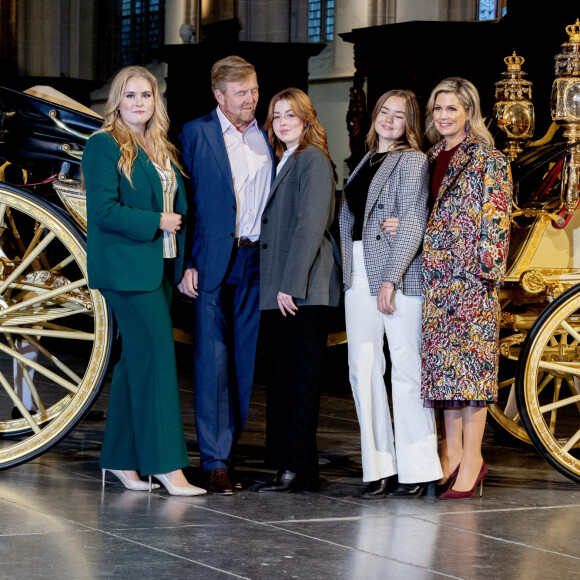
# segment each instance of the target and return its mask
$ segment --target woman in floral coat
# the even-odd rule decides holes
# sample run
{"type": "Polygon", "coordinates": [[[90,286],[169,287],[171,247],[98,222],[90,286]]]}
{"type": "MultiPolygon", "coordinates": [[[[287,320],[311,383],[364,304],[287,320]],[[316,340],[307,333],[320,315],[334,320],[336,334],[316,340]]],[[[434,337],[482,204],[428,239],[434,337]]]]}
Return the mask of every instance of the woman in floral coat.
{"type": "Polygon", "coordinates": [[[493,145],[493,138],[486,128],[481,117],[479,96],[475,87],[464,79],[454,77],[443,80],[432,92],[427,107],[427,136],[431,142],[439,142],[427,153],[431,165],[433,208],[426,230],[423,252],[423,283],[422,396],[425,406],[444,408],[441,457],[444,476],[438,487],[445,499],[470,498],[488,471],[481,454],[481,445],[486,419],[487,405],[497,399],[499,314],[498,289],[503,280],[508,249],[512,185],[508,161],[493,145]]]}

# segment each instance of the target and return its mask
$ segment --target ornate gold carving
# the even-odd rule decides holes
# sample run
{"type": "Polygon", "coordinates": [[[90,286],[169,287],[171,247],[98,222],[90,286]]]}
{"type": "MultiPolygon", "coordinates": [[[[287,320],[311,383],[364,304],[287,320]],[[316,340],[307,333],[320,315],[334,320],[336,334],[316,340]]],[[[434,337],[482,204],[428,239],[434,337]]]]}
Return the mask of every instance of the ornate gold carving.
{"type": "Polygon", "coordinates": [[[569,36],[569,42],[574,43],[580,43],[580,19],[577,19],[575,24],[566,26],[566,31],[569,36]]]}
{"type": "Polygon", "coordinates": [[[549,297],[553,299],[557,297],[561,294],[573,284],[566,284],[562,282],[557,282],[553,283],[549,283],[546,292],[549,297]]]}
{"type": "Polygon", "coordinates": [[[538,271],[530,270],[523,273],[520,278],[520,284],[523,289],[527,292],[531,294],[538,294],[547,289],[547,285],[542,275],[538,271]]]}
{"type": "Polygon", "coordinates": [[[533,136],[535,125],[534,107],[531,101],[532,91],[532,83],[522,78],[527,74],[520,69],[525,60],[514,51],[512,55],[503,59],[507,66],[507,71],[503,72],[504,79],[496,83],[494,115],[498,127],[506,133],[508,138],[504,152],[510,161],[516,158],[523,150],[523,144],[533,136]]]}
{"type": "Polygon", "coordinates": [[[86,193],[80,181],[74,180],[62,179],[60,175],[58,180],[53,182],[52,184],[59,197],[74,219],[81,227],[84,232],[86,232],[87,221],[86,204],[86,193]]]}
{"type": "Polygon", "coordinates": [[[505,57],[504,62],[506,63],[508,72],[519,72],[521,69],[521,67],[525,61],[525,58],[516,55],[516,52],[514,51],[512,56],[505,57]]]}
{"type": "Polygon", "coordinates": [[[518,360],[519,352],[514,355],[511,351],[512,347],[523,343],[526,337],[527,333],[517,333],[501,339],[499,343],[500,353],[503,357],[512,360],[518,360]]]}
{"type": "MultiPolygon", "coordinates": [[[[70,283],[71,281],[62,275],[45,270],[38,270],[26,275],[26,281],[36,285],[43,286],[54,289],[62,287],[70,283]]],[[[79,302],[88,310],[92,310],[92,301],[88,289],[84,288],[79,288],[79,289],[63,293],[62,296],[79,302]]]]}

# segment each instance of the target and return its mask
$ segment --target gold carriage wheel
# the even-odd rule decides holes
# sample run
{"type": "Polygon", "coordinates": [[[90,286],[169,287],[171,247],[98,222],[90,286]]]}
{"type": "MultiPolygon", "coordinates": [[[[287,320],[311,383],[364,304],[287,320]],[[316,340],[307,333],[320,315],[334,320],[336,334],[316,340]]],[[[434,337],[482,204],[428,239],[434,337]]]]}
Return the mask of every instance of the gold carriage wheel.
{"type": "Polygon", "coordinates": [[[543,311],[530,330],[522,351],[516,375],[516,396],[523,424],[539,454],[561,473],[580,484],[580,285],[576,285],[562,294],[543,311]]]}
{"type": "Polygon", "coordinates": [[[112,343],[111,316],[104,300],[99,292],[88,289],[86,279],[86,250],[84,237],[68,216],[44,200],[15,187],[0,182],[0,469],[17,465],[40,455],[67,435],[83,417],[98,395],[105,375],[112,343]]]}
{"type": "Polygon", "coordinates": [[[489,416],[494,426],[501,430],[499,434],[506,432],[511,436],[524,443],[531,445],[531,441],[523,425],[516,401],[515,376],[516,369],[515,364],[519,358],[522,344],[526,335],[522,333],[515,333],[500,339],[500,377],[498,383],[498,402],[488,406],[489,416]]]}

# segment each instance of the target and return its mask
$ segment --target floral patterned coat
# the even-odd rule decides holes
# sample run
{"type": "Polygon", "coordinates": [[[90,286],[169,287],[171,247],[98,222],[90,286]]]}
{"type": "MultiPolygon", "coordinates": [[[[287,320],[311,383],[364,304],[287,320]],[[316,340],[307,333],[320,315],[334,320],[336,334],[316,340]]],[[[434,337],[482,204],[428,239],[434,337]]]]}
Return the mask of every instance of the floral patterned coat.
{"type": "MultiPolygon", "coordinates": [[[[504,280],[509,241],[512,184],[509,163],[501,153],[478,138],[469,134],[460,145],[450,161],[426,229],[423,252],[423,290],[422,381],[421,398],[440,401],[495,401],[497,397],[499,315],[498,288],[504,280]]],[[[444,141],[427,152],[432,165],[445,145],[444,141]]]]}

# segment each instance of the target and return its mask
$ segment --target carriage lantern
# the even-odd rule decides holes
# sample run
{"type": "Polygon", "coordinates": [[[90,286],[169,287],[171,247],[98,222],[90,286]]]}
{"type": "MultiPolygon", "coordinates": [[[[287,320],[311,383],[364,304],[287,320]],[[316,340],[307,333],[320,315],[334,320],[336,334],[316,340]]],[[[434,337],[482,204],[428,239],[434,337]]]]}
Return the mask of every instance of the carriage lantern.
{"type": "Polygon", "coordinates": [[[561,196],[568,213],[572,213],[578,204],[579,199],[578,192],[580,169],[580,20],[578,18],[576,23],[565,28],[569,36],[569,41],[562,44],[562,51],[555,56],[555,70],[556,78],[553,84],[550,104],[552,119],[564,127],[564,135],[568,140],[570,147],[566,156],[564,168],[562,172],[562,185],[561,196]]]}
{"type": "Polygon", "coordinates": [[[512,55],[503,59],[507,66],[507,71],[501,74],[506,78],[496,83],[494,115],[498,126],[507,134],[506,146],[503,151],[511,162],[523,151],[523,144],[533,136],[535,125],[534,107],[531,101],[532,83],[522,78],[528,73],[522,72],[521,67],[525,60],[514,51],[512,55]]]}

